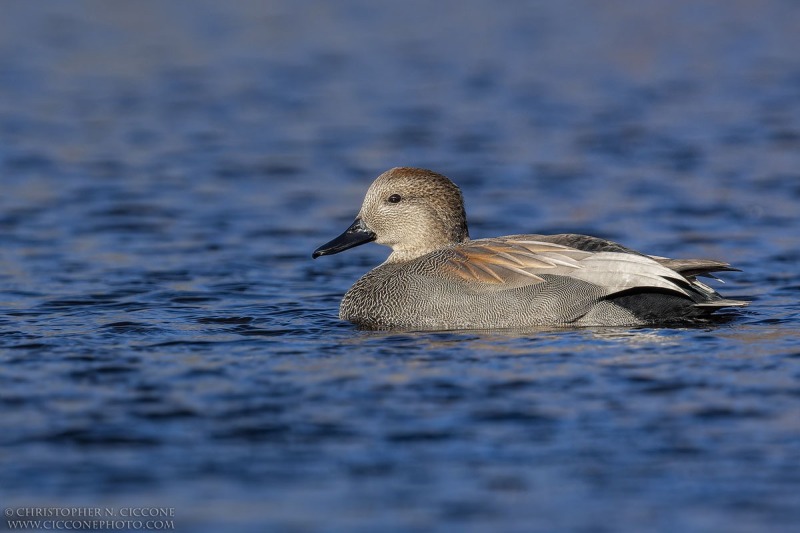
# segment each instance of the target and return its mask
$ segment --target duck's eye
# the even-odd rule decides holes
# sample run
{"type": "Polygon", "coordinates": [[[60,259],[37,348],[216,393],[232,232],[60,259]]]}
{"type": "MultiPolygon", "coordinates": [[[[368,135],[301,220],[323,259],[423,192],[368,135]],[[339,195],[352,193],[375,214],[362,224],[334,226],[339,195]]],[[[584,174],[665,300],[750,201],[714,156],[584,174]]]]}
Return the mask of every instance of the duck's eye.
{"type": "Polygon", "coordinates": [[[401,201],[401,196],[397,194],[393,194],[388,198],[388,202],[393,203],[397,203],[401,201]]]}

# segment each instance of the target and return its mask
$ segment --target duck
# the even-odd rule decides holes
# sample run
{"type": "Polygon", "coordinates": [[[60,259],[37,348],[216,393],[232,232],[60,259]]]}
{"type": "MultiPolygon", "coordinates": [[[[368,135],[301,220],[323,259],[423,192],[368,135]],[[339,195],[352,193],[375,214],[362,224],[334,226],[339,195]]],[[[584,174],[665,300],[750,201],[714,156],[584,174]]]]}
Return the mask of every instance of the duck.
{"type": "Polygon", "coordinates": [[[520,234],[471,240],[461,188],[444,175],[423,168],[395,167],[379,175],[369,187],[355,220],[342,234],[314,250],[312,258],[335,254],[371,242],[389,246],[392,252],[384,262],[358,279],[342,298],[338,317],[363,329],[384,330],[473,330],[560,327],[644,326],[701,320],[719,309],[746,306],[746,301],[727,299],[698,279],[717,272],[738,270],[725,262],[703,259],[676,259],[644,254],[607,239],[579,234],[520,234]]]}

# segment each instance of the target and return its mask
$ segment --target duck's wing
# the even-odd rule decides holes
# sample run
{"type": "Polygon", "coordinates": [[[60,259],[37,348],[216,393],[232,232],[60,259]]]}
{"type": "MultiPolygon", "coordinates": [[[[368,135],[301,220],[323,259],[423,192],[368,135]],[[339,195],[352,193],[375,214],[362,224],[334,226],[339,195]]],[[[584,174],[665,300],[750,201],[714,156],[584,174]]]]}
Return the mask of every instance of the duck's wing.
{"type": "Polygon", "coordinates": [[[638,288],[655,288],[691,297],[688,291],[689,283],[682,275],[650,258],[640,254],[616,252],[596,252],[581,250],[560,244],[544,242],[530,239],[537,236],[518,235],[508,237],[470,241],[451,248],[441,269],[468,282],[477,288],[484,284],[497,288],[514,288],[544,282],[542,275],[556,275],[574,278],[602,287],[607,295],[638,288]]]}
{"type": "MultiPolygon", "coordinates": [[[[580,234],[563,234],[545,235],[531,234],[527,235],[512,236],[512,238],[522,238],[556,244],[590,252],[616,252],[643,256],[646,255],[608,239],[580,234]]],[[[703,276],[718,279],[710,273],[725,271],[740,271],[740,269],[733,267],[728,263],[716,260],[702,259],[676,259],[653,255],[647,256],[664,266],[690,279],[696,276],[703,276]]]]}
{"type": "Polygon", "coordinates": [[[598,237],[580,234],[574,234],[565,234],[541,235],[537,234],[521,235],[511,237],[522,237],[543,242],[557,244],[584,251],[595,252],[611,252],[628,253],[636,255],[644,255],[639,252],[624,246],[614,241],[598,237]]]}
{"type": "Polygon", "coordinates": [[[607,297],[615,294],[637,289],[656,289],[682,295],[695,300],[690,282],[679,273],[665,266],[646,256],[638,254],[611,252],[599,252],[591,255],[581,262],[582,269],[567,275],[605,288],[607,297]]]}
{"type": "Polygon", "coordinates": [[[538,274],[551,272],[558,268],[573,270],[582,268],[579,261],[592,254],[561,245],[525,239],[520,236],[474,240],[450,249],[442,269],[460,278],[470,282],[507,285],[508,288],[528,285],[545,281],[538,274]]]}

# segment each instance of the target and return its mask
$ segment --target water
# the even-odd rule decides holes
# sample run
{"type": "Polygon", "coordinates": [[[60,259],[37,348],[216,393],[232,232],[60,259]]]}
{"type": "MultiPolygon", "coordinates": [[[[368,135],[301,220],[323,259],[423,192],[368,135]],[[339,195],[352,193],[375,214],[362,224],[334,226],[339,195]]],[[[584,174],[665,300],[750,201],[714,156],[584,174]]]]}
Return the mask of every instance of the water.
{"type": "Polygon", "coordinates": [[[0,506],[170,507],[178,530],[191,531],[724,531],[728,532],[793,531],[800,519],[800,344],[798,204],[800,200],[800,12],[793,2],[594,2],[497,4],[476,0],[456,3],[262,2],[4,2],[0,36],[0,506]],[[721,326],[698,329],[598,329],[515,332],[376,333],[359,331],[335,318],[340,297],[355,280],[388,253],[376,244],[312,262],[310,252],[349,225],[373,176],[394,165],[424,166],[445,173],[463,187],[474,238],[522,232],[588,232],[655,254],[725,259],[744,271],[725,275],[724,296],[751,299],[753,305],[721,326]]]}

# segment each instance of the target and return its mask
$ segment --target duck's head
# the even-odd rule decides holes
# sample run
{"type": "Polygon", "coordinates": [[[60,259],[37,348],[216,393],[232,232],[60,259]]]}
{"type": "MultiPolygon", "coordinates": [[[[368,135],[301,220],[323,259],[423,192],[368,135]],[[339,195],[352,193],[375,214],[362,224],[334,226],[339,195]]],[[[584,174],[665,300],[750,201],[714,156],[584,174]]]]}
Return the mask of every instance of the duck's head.
{"type": "Polygon", "coordinates": [[[315,250],[312,257],[334,254],[370,241],[389,246],[393,250],[387,262],[407,261],[421,256],[437,249],[468,240],[469,236],[461,191],[453,182],[443,175],[424,169],[404,167],[398,167],[387,171],[377,177],[368,190],[356,220],[343,234],[315,250]]]}

